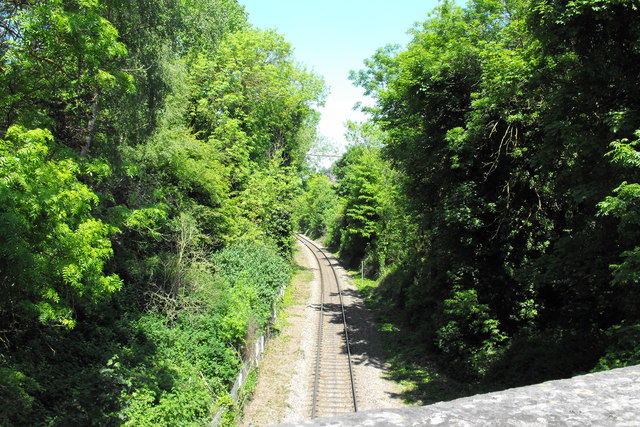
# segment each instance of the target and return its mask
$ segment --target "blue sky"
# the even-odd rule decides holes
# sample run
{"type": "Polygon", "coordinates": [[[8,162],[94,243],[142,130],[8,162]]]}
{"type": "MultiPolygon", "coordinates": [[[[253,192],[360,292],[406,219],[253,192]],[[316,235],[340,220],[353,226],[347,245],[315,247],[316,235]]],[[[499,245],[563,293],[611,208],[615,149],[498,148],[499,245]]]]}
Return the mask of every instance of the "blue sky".
{"type": "Polygon", "coordinates": [[[362,69],[364,59],[372,56],[376,49],[388,44],[400,44],[404,46],[411,39],[407,32],[415,23],[427,20],[427,14],[439,4],[438,0],[396,0],[392,1],[378,0],[239,0],[249,14],[249,22],[256,27],[264,29],[271,28],[282,34],[295,50],[295,58],[317,74],[323,76],[331,91],[325,106],[321,111],[322,117],[319,128],[320,133],[341,147],[345,146],[343,123],[347,120],[363,121],[365,116],[351,109],[356,102],[365,101],[361,89],[354,87],[348,79],[349,71],[362,69]]]}

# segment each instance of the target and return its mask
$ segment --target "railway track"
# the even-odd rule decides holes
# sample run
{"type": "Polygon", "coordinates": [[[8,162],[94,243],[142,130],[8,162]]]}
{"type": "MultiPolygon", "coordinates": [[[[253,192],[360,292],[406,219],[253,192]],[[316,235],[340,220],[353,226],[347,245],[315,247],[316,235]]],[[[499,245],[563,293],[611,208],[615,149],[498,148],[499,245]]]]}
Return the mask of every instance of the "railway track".
{"type": "Polygon", "coordinates": [[[314,370],[311,380],[310,413],[311,418],[325,417],[358,411],[355,378],[353,372],[349,342],[349,333],[345,313],[342,293],[336,272],[330,260],[322,248],[302,234],[297,234],[296,238],[309,248],[317,260],[320,272],[321,286],[321,299],[318,305],[318,323],[316,339],[316,356],[314,370]]]}

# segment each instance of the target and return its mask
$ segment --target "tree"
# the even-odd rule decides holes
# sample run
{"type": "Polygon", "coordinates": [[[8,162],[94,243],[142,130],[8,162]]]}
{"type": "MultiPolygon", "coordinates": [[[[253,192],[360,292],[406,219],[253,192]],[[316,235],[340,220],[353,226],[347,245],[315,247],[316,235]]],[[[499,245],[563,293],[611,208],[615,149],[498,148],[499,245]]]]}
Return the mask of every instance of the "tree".
{"type": "Polygon", "coordinates": [[[70,328],[75,325],[74,308],[77,303],[83,301],[95,302],[119,289],[122,283],[116,274],[107,275],[103,272],[105,263],[113,254],[109,237],[118,230],[94,217],[91,210],[98,204],[98,196],[79,180],[82,168],[70,158],[51,159],[53,140],[50,133],[39,129],[31,131],[15,126],[9,129],[4,140],[0,141],[0,215],[2,246],[0,250],[0,286],[4,296],[0,304],[0,317],[4,330],[25,327],[24,321],[39,319],[42,323],[58,324],[70,328]]]}
{"type": "MultiPolygon", "coordinates": [[[[247,135],[242,147],[232,148],[245,150],[250,161],[265,164],[275,157],[281,156],[287,165],[300,167],[308,146],[300,147],[299,133],[309,122],[314,123],[318,116],[311,107],[321,104],[324,96],[323,81],[293,62],[291,46],[274,32],[252,30],[231,34],[221,43],[214,62],[203,54],[194,65],[192,79],[192,96],[189,109],[189,123],[202,139],[213,138],[217,140],[220,133],[217,129],[234,128],[232,135],[247,135]]],[[[237,144],[231,141],[220,141],[225,149],[237,144]]]]}
{"type": "MultiPolygon", "coordinates": [[[[613,195],[608,196],[598,204],[599,210],[598,214],[602,216],[613,216],[619,220],[618,233],[621,248],[626,249],[620,253],[622,260],[611,265],[612,271],[612,284],[618,291],[619,298],[618,303],[625,313],[625,321],[630,323],[639,321],[640,312],[637,307],[640,296],[637,286],[640,279],[640,247],[636,244],[638,236],[638,226],[640,222],[638,215],[638,206],[640,194],[640,183],[623,181],[618,187],[613,190],[613,195]]],[[[614,141],[611,145],[613,149],[608,154],[612,162],[635,170],[632,175],[638,178],[637,169],[640,165],[640,156],[635,148],[639,141],[630,141],[626,139],[614,141]]],[[[636,138],[640,138],[640,131],[636,131],[636,138]]]]}
{"type": "Polygon", "coordinates": [[[313,174],[304,181],[304,191],[299,198],[297,212],[299,230],[313,238],[318,238],[327,234],[337,214],[338,200],[335,190],[334,185],[326,175],[320,174],[313,174]]]}
{"type": "MultiPolygon", "coordinates": [[[[496,334],[501,335],[500,322],[509,319],[511,313],[505,313],[497,319],[495,311],[514,307],[516,302],[503,303],[505,299],[523,298],[510,275],[508,260],[509,243],[502,245],[496,241],[501,231],[503,207],[509,208],[510,150],[504,148],[513,143],[514,126],[495,117],[502,105],[483,101],[492,96],[493,85],[482,71],[494,52],[500,52],[496,59],[506,57],[519,41],[509,36],[505,27],[505,6],[498,2],[473,3],[467,10],[458,8],[446,1],[438,8],[435,16],[413,31],[414,38],[406,50],[388,58],[394,52],[380,53],[374,58],[374,68],[355,75],[358,83],[377,95],[377,104],[373,111],[374,120],[386,132],[383,152],[403,174],[410,211],[416,217],[419,233],[418,252],[413,259],[424,261],[413,266],[415,279],[399,293],[409,318],[419,319],[421,330],[427,331],[427,339],[446,355],[456,353],[447,347],[454,341],[438,339],[451,324],[466,321],[464,303],[469,300],[455,295],[472,295],[483,308],[484,321],[492,322],[496,334]],[[451,301],[446,310],[443,303],[451,301]],[[492,165],[501,167],[497,172],[492,165]]],[[[462,358],[481,353],[482,339],[464,333],[459,338],[470,351],[462,358]]],[[[509,85],[511,99],[517,99],[517,86],[509,85]]],[[[479,368],[482,362],[468,360],[475,366],[469,372],[479,368]]],[[[506,240],[516,238],[506,235],[506,240]]]]}
{"type": "Polygon", "coordinates": [[[20,124],[30,128],[40,127],[51,128],[57,139],[86,156],[98,138],[96,126],[102,93],[117,87],[132,89],[131,76],[118,68],[119,61],[127,52],[125,45],[118,41],[118,33],[111,23],[104,18],[104,5],[97,1],[76,1],[48,0],[44,2],[17,2],[11,20],[11,31],[2,60],[2,72],[0,76],[0,127],[4,132],[11,124],[20,124]]]}
{"type": "MultiPolygon", "coordinates": [[[[404,52],[379,51],[364,71],[354,74],[355,81],[378,98],[372,116],[386,133],[383,152],[406,177],[406,192],[421,231],[418,258],[425,261],[417,265],[413,283],[403,287],[402,301],[427,332],[429,342],[447,331],[451,322],[463,324],[466,308],[472,294],[496,336],[529,336],[548,329],[593,336],[630,315],[620,311],[620,293],[610,286],[608,265],[615,264],[621,246],[629,248],[624,238],[612,239],[616,227],[609,217],[597,215],[597,204],[623,180],[621,167],[602,162],[612,140],[630,139],[638,125],[638,89],[627,76],[637,76],[637,5],[618,1],[540,2],[514,1],[474,1],[465,10],[445,1],[430,20],[413,30],[414,38],[404,52]],[[423,312],[434,313],[430,318],[418,315],[423,312]]],[[[467,355],[472,371],[483,372],[491,358],[487,351],[485,363],[468,355],[482,353],[481,335],[461,337],[472,349],[467,355]]],[[[437,350],[452,355],[451,340],[435,340],[437,350]]]]}

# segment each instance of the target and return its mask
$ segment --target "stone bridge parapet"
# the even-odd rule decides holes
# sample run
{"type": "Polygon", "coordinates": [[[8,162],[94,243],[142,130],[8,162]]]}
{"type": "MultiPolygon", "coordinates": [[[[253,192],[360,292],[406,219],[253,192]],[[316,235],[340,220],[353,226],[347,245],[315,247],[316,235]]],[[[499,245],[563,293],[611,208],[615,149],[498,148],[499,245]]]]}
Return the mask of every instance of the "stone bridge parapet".
{"type": "Polygon", "coordinates": [[[367,411],[330,418],[308,420],[283,426],[454,426],[640,426],[640,365],[559,380],[550,381],[535,385],[468,397],[421,407],[410,407],[402,409],[384,409],[367,411]]]}

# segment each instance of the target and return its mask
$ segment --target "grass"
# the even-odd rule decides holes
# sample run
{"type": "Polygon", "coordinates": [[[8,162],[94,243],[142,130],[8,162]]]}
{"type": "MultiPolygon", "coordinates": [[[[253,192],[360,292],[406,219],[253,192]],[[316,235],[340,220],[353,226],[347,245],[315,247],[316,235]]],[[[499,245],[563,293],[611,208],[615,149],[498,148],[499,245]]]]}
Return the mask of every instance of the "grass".
{"type": "MultiPolygon", "coordinates": [[[[277,306],[277,314],[275,323],[272,326],[272,332],[276,333],[276,334],[289,324],[288,319],[289,315],[286,309],[291,306],[303,302],[304,296],[300,292],[296,291],[296,287],[292,285],[295,282],[311,282],[313,279],[313,273],[310,269],[294,264],[294,272],[291,281],[287,286],[283,295],[277,306]]],[[[301,250],[296,246],[294,250],[295,252],[294,257],[301,250]]]]}

